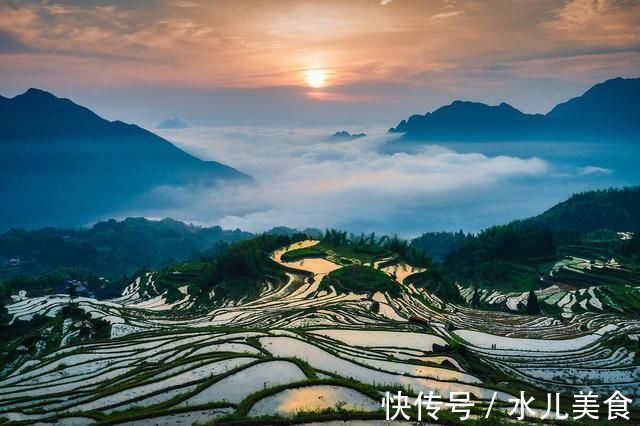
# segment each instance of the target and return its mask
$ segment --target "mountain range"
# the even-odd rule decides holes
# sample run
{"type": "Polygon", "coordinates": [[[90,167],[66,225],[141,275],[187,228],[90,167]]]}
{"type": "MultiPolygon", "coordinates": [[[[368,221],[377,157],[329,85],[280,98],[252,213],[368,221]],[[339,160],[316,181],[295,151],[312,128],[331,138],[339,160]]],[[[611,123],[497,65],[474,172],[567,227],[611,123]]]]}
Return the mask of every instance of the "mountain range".
{"type": "Polygon", "coordinates": [[[368,136],[364,133],[350,133],[344,130],[337,131],[326,139],[331,142],[336,142],[349,141],[368,136]]]}
{"type": "Polygon", "coordinates": [[[624,140],[636,140],[640,131],[640,78],[625,79],[615,78],[596,85],[591,88],[582,95],[556,106],[546,114],[526,114],[506,103],[492,106],[481,103],[457,100],[432,112],[422,115],[413,115],[388,131],[402,134],[402,140],[421,141],[474,141],[565,140],[587,141],[607,139],[624,140]]]}
{"type": "Polygon", "coordinates": [[[178,185],[217,185],[220,181],[249,182],[252,178],[222,163],[201,160],[183,151],[166,140],[138,126],[118,121],[107,121],[86,108],[39,89],[30,89],[23,94],[10,98],[0,97],[0,198],[4,207],[0,211],[0,230],[16,227],[26,227],[82,224],[103,216],[130,209],[140,198],[157,188],[178,185]]]}

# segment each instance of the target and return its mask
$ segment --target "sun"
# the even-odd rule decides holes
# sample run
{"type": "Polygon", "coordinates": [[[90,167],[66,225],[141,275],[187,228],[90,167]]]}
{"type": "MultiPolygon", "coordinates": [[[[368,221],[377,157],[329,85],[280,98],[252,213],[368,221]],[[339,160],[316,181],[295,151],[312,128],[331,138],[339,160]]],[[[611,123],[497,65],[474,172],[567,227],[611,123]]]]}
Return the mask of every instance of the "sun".
{"type": "Polygon", "coordinates": [[[313,70],[308,70],[304,72],[305,79],[308,85],[313,88],[320,88],[325,86],[328,76],[328,71],[321,69],[311,69],[313,70]]]}

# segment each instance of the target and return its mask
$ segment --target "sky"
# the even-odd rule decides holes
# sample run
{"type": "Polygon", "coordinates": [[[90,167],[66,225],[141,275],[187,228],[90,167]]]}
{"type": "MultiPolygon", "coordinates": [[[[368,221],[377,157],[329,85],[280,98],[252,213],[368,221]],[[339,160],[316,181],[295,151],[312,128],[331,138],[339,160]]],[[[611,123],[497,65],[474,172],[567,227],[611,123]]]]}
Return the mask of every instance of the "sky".
{"type": "Polygon", "coordinates": [[[457,98],[496,103],[506,101],[527,112],[546,112],[559,102],[578,95],[597,82],[617,76],[634,76],[640,68],[640,2],[632,0],[276,0],[235,0],[203,1],[187,0],[91,1],[24,1],[0,0],[0,93],[10,97],[36,86],[79,102],[106,117],[151,127],[166,118],[179,117],[197,125],[218,126],[252,125],[269,126],[307,126],[375,124],[391,126],[412,113],[425,113],[457,98]],[[312,87],[308,73],[321,72],[324,87],[312,87]]]}
{"type": "Polygon", "coordinates": [[[220,161],[254,177],[256,184],[213,187],[160,187],[142,197],[140,203],[125,211],[108,212],[102,219],[139,215],[156,218],[171,217],[199,224],[262,231],[278,225],[386,232],[410,237],[426,231],[453,230],[478,231],[488,226],[537,214],[576,192],[597,188],[639,184],[640,172],[634,163],[639,150],[630,145],[613,149],[605,142],[589,144],[526,143],[422,145],[410,152],[399,150],[386,130],[412,114],[424,114],[458,98],[495,104],[505,101],[526,112],[547,112],[558,103],[579,95],[596,83],[619,76],[636,78],[640,69],[640,1],[626,0],[245,0],[34,1],[0,0],[0,94],[14,96],[36,86],[86,106],[105,118],[143,125],[202,159],[220,161]],[[348,142],[328,142],[327,137],[340,129],[367,133],[368,137],[348,142]],[[191,124],[190,129],[156,130],[155,125],[168,118],[179,118],[191,124]]]}

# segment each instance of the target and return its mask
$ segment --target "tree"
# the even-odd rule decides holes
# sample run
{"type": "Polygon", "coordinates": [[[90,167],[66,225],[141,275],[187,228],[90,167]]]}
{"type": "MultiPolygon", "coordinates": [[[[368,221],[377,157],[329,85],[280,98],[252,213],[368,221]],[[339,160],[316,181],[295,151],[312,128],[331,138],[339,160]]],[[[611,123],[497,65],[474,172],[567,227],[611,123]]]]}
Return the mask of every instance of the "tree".
{"type": "Polygon", "coordinates": [[[474,307],[478,307],[480,304],[480,297],[477,286],[474,290],[474,291],[471,302],[471,306],[474,307]]]}
{"type": "Polygon", "coordinates": [[[457,303],[463,303],[463,300],[461,296],[458,288],[454,281],[444,274],[441,273],[437,275],[439,278],[437,282],[439,283],[437,290],[434,293],[439,297],[444,300],[448,302],[457,303]]]}
{"type": "Polygon", "coordinates": [[[0,326],[7,324],[11,320],[11,316],[6,308],[5,304],[5,300],[9,300],[9,291],[6,285],[0,285],[0,326]]]}
{"type": "Polygon", "coordinates": [[[78,296],[76,287],[73,283],[69,283],[67,287],[67,292],[69,296],[70,300],[70,302],[73,302],[73,299],[77,297],[78,296]]]}
{"type": "Polygon", "coordinates": [[[528,314],[538,314],[540,310],[539,308],[538,299],[534,291],[532,290],[531,290],[528,297],[526,310],[528,314]]]}
{"type": "Polygon", "coordinates": [[[3,301],[0,300],[0,326],[7,324],[10,321],[11,317],[8,312],[3,301]]]}
{"type": "Polygon", "coordinates": [[[347,231],[343,232],[333,229],[327,229],[322,239],[323,242],[339,246],[343,246],[347,244],[348,239],[347,236],[347,231]]]}

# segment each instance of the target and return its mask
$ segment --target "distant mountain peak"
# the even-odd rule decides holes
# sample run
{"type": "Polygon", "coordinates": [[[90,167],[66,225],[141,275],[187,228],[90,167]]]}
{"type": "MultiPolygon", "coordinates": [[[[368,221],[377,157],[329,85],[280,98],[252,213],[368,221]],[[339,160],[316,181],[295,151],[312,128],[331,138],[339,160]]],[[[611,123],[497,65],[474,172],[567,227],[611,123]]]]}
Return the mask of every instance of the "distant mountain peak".
{"type": "Polygon", "coordinates": [[[507,103],[503,102],[497,105],[491,105],[480,102],[459,100],[454,100],[451,104],[441,107],[433,113],[445,108],[454,109],[479,110],[491,110],[500,111],[498,110],[514,111],[523,114],[519,110],[507,103]]]}
{"type": "Polygon", "coordinates": [[[595,85],[586,91],[583,95],[573,98],[554,107],[546,116],[558,120],[581,122],[586,125],[599,129],[608,128],[618,131],[638,130],[640,121],[640,78],[624,78],[618,77],[595,85]]]}
{"type": "Polygon", "coordinates": [[[364,133],[355,133],[351,134],[351,133],[345,130],[339,130],[341,131],[336,131],[334,134],[327,138],[328,141],[334,141],[332,142],[341,141],[345,141],[357,139],[368,136],[364,133]]]}
{"type": "Polygon", "coordinates": [[[582,95],[556,106],[547,114],[526,114],[504,102],[494,106],[478,102],[456,100],[429,113],[422,115],[414,115],[402,121],[394,128],[388,130],[392,133],[403,133],[403,140],[435,141],[562,140],[580,140],[584,141],[596,138],[609,137],[629,138],[634,136],[640,129],[640,78],[628,79],[617,77],[595,85],[582,95]]]}
{"type": "Polygon", "coordinates": [[[164,120],[155,127],[158,129],[182,129],[191,127],[190,124],[183,120],[179,118],[170,118],[164,120]]]}
{"type": "Polygon", "coordinates": [[[471,137],[486,140],[496,137],[502,138],[509,138],[522,129],[532,129],[540,119],[540,115],[527,115],[505,102],[498,105],[490,105],[479,102],[456,100],[451,103],[424,115],[414,115],[402,121],[394,128],[388,129],[392,133],[404,133],[406,139],[443,140],[465,140],[471,137]]]}
{"type": "Polygon", "coordinates": [[[65,98],[59,98],[50,92],[42,89],[36,88],[30,88],[24,92],[14,97],[13,99],[18,101],[25,102],[30,102],[49,103],[57,101],[66,102],[72,104],[74,103],[65,98]]]}
{"type": "Polygon", "coordinates": [[[222,182],[251,182],[250,177],[226,165],[213,161],[203,161],[187,153],[161,137],[138,126],[118,121],[108,121],[86,108],[42,90],[33,88],[18,96],[0,101],[0,181],[8,184],[0,186],[0,198],[9,208],[0,209],[0,227],[75,224],[93,221],[103,215],[136,207],[141,197],[160,187],[204,184],[212,187],[222,182]]]}
{"type": "Polygon", "coordinates": [[[37,88],[32,87],[25,91],[22,95],[25,96],[42,96],[51,97],[55,98],[55,95],[45,90],[37,88]]]}

